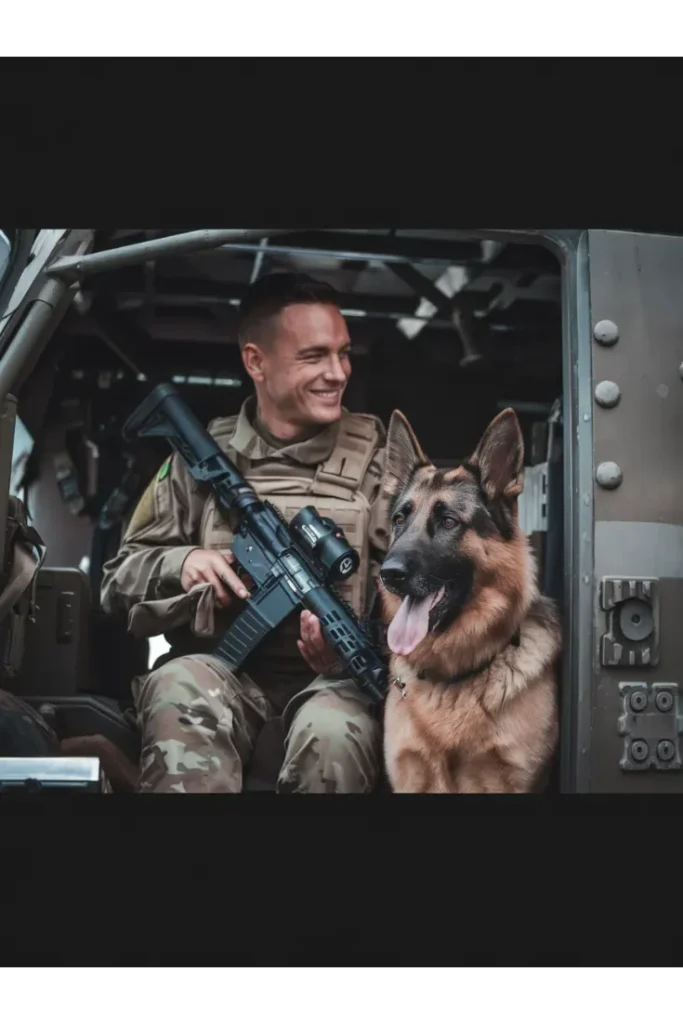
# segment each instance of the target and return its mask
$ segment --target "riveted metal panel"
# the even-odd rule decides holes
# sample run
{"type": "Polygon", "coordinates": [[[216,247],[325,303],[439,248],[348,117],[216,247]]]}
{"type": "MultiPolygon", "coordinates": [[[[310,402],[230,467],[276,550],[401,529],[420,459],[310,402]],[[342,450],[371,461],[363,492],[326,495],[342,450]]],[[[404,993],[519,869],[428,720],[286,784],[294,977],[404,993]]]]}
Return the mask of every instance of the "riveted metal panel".
{"type": "Polygon", "coordinates": [[[595,539],[594,599],[595,631],[594,681],[591,706],[590,790],[596,792],[683,792],[683,770],[628,771],[623,769],[624,740],[618,729],[624,706],[619,684],[683,683],[683,528],[683,467],[680,448],[683,437],[683,383],[678,369],[683,361],[683,237],[620,232],[589,231],[591,328],[607,320],[617,327],[617,340],[606,346],[600,330],[592,343],[593,391],[603,381],[615,382],[622,394],[617,405],[608,409],[593,401],[595,539]],[[600,664],[599,640],[605,632],[606,613],[600,602],[599,589],[601,578],[630,576],[657,579],[660,610],[658,662],[646,667],[604,666],[600,664]],[[598,466],[612,462],[620,469],[621,483],[609,488],[598,484],[598,466]]]}

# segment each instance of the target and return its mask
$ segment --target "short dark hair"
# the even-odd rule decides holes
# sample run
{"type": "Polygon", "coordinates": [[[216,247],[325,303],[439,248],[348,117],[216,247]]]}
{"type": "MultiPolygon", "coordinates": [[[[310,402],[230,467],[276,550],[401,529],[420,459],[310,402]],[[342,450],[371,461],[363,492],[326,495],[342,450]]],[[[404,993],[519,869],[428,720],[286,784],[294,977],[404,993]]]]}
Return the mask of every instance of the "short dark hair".
{"type": "Polygon", "coordinates": [[[257,342],[267,340],[263,329],[272,318],[283,311],[288,306],[296,304],[328,304],[339,308],[337,291],[332,285],[315,279],[304,273],[275,273],[260,278],[248,288],[240,304],[237,333],[240,349],[248,342],[257,342]]]}

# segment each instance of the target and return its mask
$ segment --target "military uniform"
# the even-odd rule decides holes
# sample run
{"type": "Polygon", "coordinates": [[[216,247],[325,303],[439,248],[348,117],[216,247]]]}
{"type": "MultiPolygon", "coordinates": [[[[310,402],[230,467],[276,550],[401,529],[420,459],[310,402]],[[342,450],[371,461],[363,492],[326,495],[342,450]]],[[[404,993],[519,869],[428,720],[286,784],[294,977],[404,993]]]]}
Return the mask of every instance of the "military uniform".
{"type": "MultiPolygon", "coordinates": [[[[105,611],[127,613],[129,630],[138,637],[165,633],[172,649],[164,664],[132,683],[143,738],[140,790],[160,792],[240,792],[245,768],[263,725],[281,714],[285,733],[285,756],[277,787],[279,792],[370,792],[379,778],[381,757],[380,726],[376,710],[350,679],[314,676],[298,651],[299,615],[292,616],[260,644],[237,676],[210,653],[219,635],[244,606],[236,597],[227,610],[217,606],[211,584],[198,584],[185,594],[179,581],[185,557],[195,548],[230,549],[235,525],[218,512],[212,493],[192,479],[181,458],[174,454],[161,468],[136,509],[118,555],[104,567],[102,598],[105,611]]],[[[283,444],[257,423],[255,398],[246,400],[238,416],[213,420],[208,429],[259,495],[276,505],[288,520],[308,503],[335,520],[361,558],[360,571],[339,589],[359,615],[367,614],[375,591],[375,581],[389,541],[388,502],[382,489],[385,431],[378,418],[344,412],[340,421],[303,440],[283,444]]]]}

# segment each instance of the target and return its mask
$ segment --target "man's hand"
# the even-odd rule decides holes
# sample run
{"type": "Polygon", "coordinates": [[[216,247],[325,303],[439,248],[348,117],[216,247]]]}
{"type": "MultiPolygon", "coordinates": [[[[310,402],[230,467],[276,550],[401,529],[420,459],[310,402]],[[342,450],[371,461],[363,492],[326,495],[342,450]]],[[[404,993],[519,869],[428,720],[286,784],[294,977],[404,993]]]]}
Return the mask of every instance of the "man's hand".
{"type": "Polygon", "coordinates": [[[199,583],[205,582],[212,584],[218,604],[226,608],[236,596],[245,600],[249,595],[249,591],[231,566],[236,561],[230,550],[222,551],[207,549],[195,549],[188,555],[183,564],[180,579],[181,585],[186,592],[199,583]]]}
{"type": "Polygon", "coordinates": [[[337,667],[338,663],[337,655],[324,638],[322,633],[319,619],[309,611],[305,610],[301,614],[300,620],[301,624],[301,639],[297,642],[300,653],[311,669],[317,673],[324,675],[332,669],[337,667]]]}

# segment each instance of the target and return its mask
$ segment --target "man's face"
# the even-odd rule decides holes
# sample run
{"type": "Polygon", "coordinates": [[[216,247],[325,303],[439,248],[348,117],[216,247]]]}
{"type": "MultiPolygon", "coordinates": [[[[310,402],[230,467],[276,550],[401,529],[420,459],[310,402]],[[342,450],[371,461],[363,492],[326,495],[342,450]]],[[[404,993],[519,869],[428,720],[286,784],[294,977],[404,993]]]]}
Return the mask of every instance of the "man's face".
{"type": "Polygon", "coordinates": [[[275,410],[280,419],[298,427],[333,423],[341,417],[342,398],[351,370],[349,353],[350,339],[344,318],[335,306],[320,304],[297,304],[285,308],[278,317],[272,341],[250,357],[245,351],[245,364],[255,381],[261,405],[275,410]]]}

